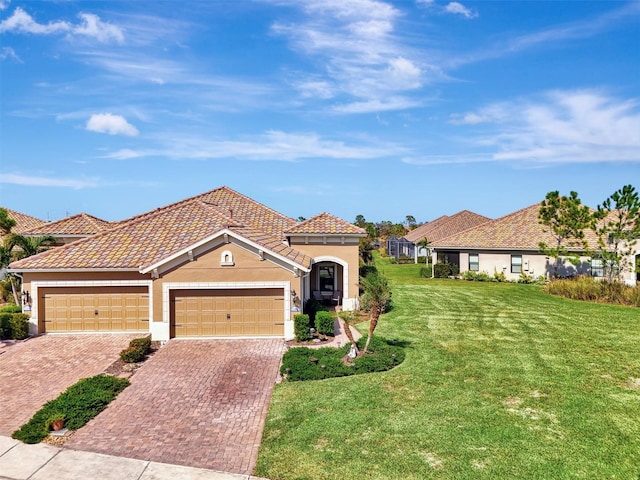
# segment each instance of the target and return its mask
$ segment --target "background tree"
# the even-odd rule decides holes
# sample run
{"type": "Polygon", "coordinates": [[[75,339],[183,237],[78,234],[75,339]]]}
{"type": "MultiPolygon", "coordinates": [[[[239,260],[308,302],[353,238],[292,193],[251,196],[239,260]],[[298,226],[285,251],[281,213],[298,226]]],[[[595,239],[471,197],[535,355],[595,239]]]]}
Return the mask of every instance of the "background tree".
{"type": "Polygon", "coordinates": [[[601,204],[597,208],[595,215],[596,223],[596,233],[598,237],[599,255],[602,259],[606,277],[609,282],[621,277],[624,271],[631,271],[633,263],[630,259],[634,252],[634,248],[640,235],[640,201],[638,193],[632,185],[626,185],[615,192],[601,204]]]}
{"type": "Polygon", "coordinates": [[[378,272],[373,272],[364,277],[361,277],[360,285],[364,292],[362,298],[362,304],[364,309],[369,312],[370,317],[369,324],[369,331],[363,353],[367,352],[372,337],[380,316],[383,313],[388,309],[391,297],[391,291],[385,276],[378,272]]]}
{"type": "Polygon", "coordinates": [[[9,217],[8,211],[4,208],[0,208],[0,232],[3,237],[11,232],[12,228],[16,226],[16,221],[9,217]]]}
{"type": "MultiPolygon", "coordinates": [[[[32,237],[24,236],[13,233],[10,233],[4,237],[2,249],[0,251],[0,259],[3,263],[3,267],[7,266],[13,261],[28,257],[44,251],[55,242],[55,238],[51,236],[32,237]]],[[[13,296],[16,305],[20,305],[20,301],[18,293],[22,289],[17,287],[19,281],[13,274],[8,274],[8,279],[10,283],[13,296]]]]}
{"type": "Polygon", "coordinates": [[[362,215],[357,215],[353,224],[359,227],[364,228],[366,223],[367,223],[365,217],[362,215]]]}
{"type": "Polygon", "coordinates": [[[584,231],[593,224],[593,217],[589,208],[581,203],[576,192],[571,191],[569,197],[561,196],[557,190],[547,193],[545,200],[541,203],[538,214],[539,223],[547,227],[546,231],[551,233],[555,240],[555,245],[549,245],[544,242],[539,243],[540,252],[555,259],[554,265],[553,276],[557,276],[559,268],[563,261],[563,257],[571,256],[576,257],[576,253],[569,253],[568,248],[577,247],[583,250],[587,248],[584,231]]]}
{"type": "Polygon", "coordinates": [[[407,215],[405,218],[408,230],[413,230],[415,227],[416,229],[417,223],[415,217],[411,215],[407,215]]]}

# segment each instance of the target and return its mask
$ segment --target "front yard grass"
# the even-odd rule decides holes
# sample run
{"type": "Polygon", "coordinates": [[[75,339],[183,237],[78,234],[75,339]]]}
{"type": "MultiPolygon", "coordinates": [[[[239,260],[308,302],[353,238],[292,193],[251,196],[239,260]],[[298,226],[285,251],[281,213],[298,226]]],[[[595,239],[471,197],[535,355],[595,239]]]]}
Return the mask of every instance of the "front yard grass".
{"type": "Polygon", "coordinates": [[[378,265],[391,281],[394,309],[380,319],[376,334],[404,342],[406,358],[402,364],[387,372],[309,382],[282,383],[275,387],[255,473],[275,480],[367,478],[372,479],[528,479],[603,478],[638,479],[640,472],[640,312],[639,308],[593,304],[549,296],[538,286],[425,279],[418,277],[418,265],[378,265]]]}

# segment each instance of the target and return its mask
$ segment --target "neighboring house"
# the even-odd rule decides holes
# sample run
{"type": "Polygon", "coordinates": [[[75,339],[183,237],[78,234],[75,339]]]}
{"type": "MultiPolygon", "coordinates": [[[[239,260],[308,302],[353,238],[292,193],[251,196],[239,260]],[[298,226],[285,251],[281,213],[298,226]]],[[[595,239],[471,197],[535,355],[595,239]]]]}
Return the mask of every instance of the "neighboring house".
{"type": "Polygon", "coordinates": [[[47,236],[51,236],[55,238],[56,242],[54,246],[59,246],[76,241],[76,240],[92,236],[116,225],[85,213],[76,214],[53,222],[46,222],[24,230],[22,235],[36,237],[47,236]]]}
{"type": "Polygon", "coordinates": [[[408,256],[414,257],[416,264],[419,256],[427,256],[428,252],[427,248],[417,245],[425,239],[431,243],[491,220],[490,218],[475,213],[467,210],[463,210],[451,216],[444,215],[432,221],[418,227],[405,235],[404,240],[411,245],[406,249],[412,253],[408,256]]]}
{"type": "MultiPolygon", "coordinates": [[[[554,246],[556,241],[547,228],[539,223],[538,215],[540,204],[536,204],[502,217],[435,241],[430,245],[433,250],[432,256],[434,263],[454,263],[459,266],[460,272],[469,271],[485,272],[491,275],[502,272],[508,280],[518,280],[522,274],[536,278],[540,276],[550,277],[553,273],[555,260],[539,252],[540,241],[554,246]]],[[[567,260],[561,264],[557,274],[561,276],[570,276],[587,274],[598,277],[603,275],[602,263],[599,259],[593,258],[581,249],[567,248],[571,252],[581,255],[579,265],[574,265],[567,260]]],[[[592,230],[585,231],[587,243],[594,248],[597,244],[597,237],[592,230]]],[[[630,284],[635,284],[637,274],[625,271],[623,280],[630,284]]]]}
{"type": "Polygon", "coordinates": [[[414,251],[415,247],[413,243],[407,240],[406,237],[397,237],[393,235],[388,238],[386,243],[387,253],[390,256],[392,256],[398,259],[401,257],[406,257],[410,258],[414,256],[414,251]]]}
{"type": "Polygon", "coordinates": [[[89,237],[13,263],[9,267],[24,277],[23,290],[30,291],[32,332],[113,332],[130,331],[151,333],[153,339],[164,340],[174,337],[237,337],[280,336],[290,340],[294,337],[293,318],[316,289],[334,295],[339,291],[344,309],[356,309],[358,294],[359,238],[367,236],[364,230],[325,212],[299,223],[225,186],[206,193],[139,215],[89,237]]]}
{"type": "Polygon", "coordinates": [[[9,218],[13,219],[17,224],[12,228],[12,232],[18,234],[22,234],[26,231],[36,228],[42,225],[46,225],[48,223],[45,221],[10,209],[3,207],[7,211],[9,218]]]}

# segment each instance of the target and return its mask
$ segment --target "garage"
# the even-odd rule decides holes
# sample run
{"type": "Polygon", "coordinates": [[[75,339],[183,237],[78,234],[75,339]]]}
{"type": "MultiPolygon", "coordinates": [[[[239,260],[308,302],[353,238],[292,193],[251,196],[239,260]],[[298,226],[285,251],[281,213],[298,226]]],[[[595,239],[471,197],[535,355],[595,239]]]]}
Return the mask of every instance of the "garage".
{"type": "Polygon", "coordinates": [[[284,289],[265,288],[261,289],[180,290],[172,290],[170,299],[172,310],[171,314],[172,324],[171,337],[235,337],[258,336],[284,336],[284,289]]]}
{"type": "Polygon", "coordinates": [[[41,288],[38,293],[40,302],[39,307],[40,312],[39,316],[43,321],[44,332],[149,332],[149,296],[147,287],[141,286],[128,286],[126,287],[67,287],[41,288]]]}

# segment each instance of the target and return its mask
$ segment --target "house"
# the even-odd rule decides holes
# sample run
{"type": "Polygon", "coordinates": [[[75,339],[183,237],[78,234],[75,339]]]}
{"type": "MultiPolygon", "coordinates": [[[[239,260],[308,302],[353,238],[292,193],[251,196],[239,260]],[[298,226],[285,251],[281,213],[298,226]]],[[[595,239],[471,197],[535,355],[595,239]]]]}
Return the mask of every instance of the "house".
{"type": "Polygon", "coordinates": [[[55,246],[59,246],[73,242],[79,239],[88,237],[113,227],[111,223],[88,214],[84,213],[76,214],[53,222],[44,222],[24,229],[21,234],[24,236],[38,237],[45,236],[53,236],[56,240],[55,246]]]}
{"type": "Polygon", "coordinates": [[[430,243],[489,221],[489,218],[467,210],[464,210],[450,216],[444,215],[432,221],[418,227],[406,234],[403,238],[405,251],[409,253],[405,256],[413,257],[416,264],[419,256],[428,256],[427,248],[418,246],[424,239],[430,243]]]}
{"type": "Polygon", "coordinates": [[[23,276],[23,290],[29,293],[28,303],[32,332],[149,332],[154,340],[167,340],[173,337],[245,337],[278,336],[290,339],[294,338],[293,317],[316,289],[332,296],[339,292],[344,309],[355,309],[358,305],[359,238],[367,236],[364,230],[325,212],[300,223],[227,187],[221,187],[213,190],[134,217],[93,235],[10,264],[10,270],[23,276]]]}
{"type": "Polygon", "coordinates": [[[18,234],[22,234],[26,231],[35,228],[39,227],[40,225],[47,224],[47,222],[43,220],[3,207],[7,212],[9,218],[13,219],[17,224],[12,228],[12,232],[18,234]]]}
{"type": "Polygon", "coordinates": [[[392,234],[387,240],[386,244],[387,254],[394,257],[398,259],[401,257],[406,257],[410,258],[414,256],[414,251],[415,247],[413,243],[407,240],[406,237],[398,237],[392,234]]]}
{"type": "MultiPolygon", "coordinates": [[[[433,250],[432,256],[434,263],[454,263],[458,265],[461,273],[467,271],[485,272],[489,274],[504,273],[508,280],[519,280],[522,274],[535,278],[541,276],[550,277],[554,272],[555,260],[539,252],[539,245],[542,241],[550,245],[555,245],[556,241],[548,229],[539,223],[538,215],[540,204],[535,204],[531,206],[460,232],[434,241],[430,245],[433,250]]],[[[601,260],[594,258],[582,249],[568,247],[568,251],[580,256],[577,266],[566,260],[559,265],[557,275],[562,276],[587,275],[604,276],[601,260]]],[[[595,247],[597,243],[597,237],[593,231],[587,230],[585,234],[588,245],[595,247]]],[[[626,283],[635,284],[635,273],[626,272],[623,279],[626,283]]]]}

